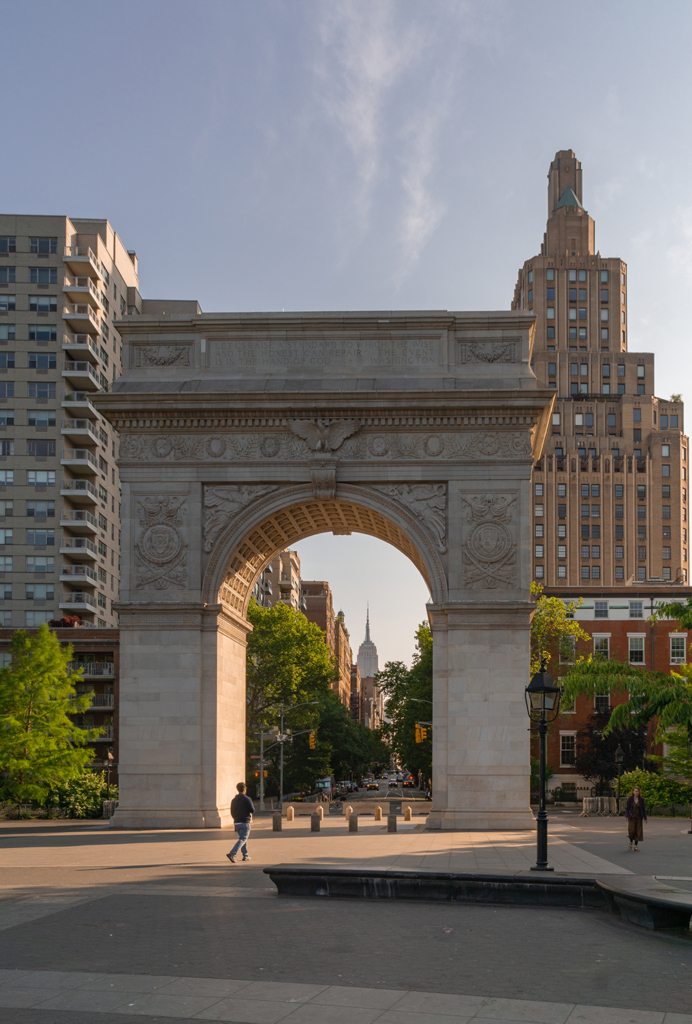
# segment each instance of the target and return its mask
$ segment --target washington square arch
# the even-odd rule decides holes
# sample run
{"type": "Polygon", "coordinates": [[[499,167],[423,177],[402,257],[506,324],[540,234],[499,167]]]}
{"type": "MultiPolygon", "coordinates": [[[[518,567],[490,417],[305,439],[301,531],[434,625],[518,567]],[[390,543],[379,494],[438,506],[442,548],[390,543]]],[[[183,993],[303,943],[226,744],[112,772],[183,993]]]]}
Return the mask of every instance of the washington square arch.
{"type": "Polygon", "coordinates": [[[529,807],[529,737],[523,696],[529,673],[530,583],[530,472],[547,432],[553,393],[538,387],[530,365],[535,320],[527,314],[431,312],[133,315],[122,322],[124,374],[97,403],[121,434],[122,529],[120,745],[120,803],[112,823],[120,827],[222,827],[230,824],[229,802],[245,770],[245,663],[248,605],[257,576],[279,551],[311,535],[365,533],[392,544],[415,564],[429,588],[428,616],[433,630],[433,809],[426,823],[430,829],[521,829],[535,826],[529,807]]]}

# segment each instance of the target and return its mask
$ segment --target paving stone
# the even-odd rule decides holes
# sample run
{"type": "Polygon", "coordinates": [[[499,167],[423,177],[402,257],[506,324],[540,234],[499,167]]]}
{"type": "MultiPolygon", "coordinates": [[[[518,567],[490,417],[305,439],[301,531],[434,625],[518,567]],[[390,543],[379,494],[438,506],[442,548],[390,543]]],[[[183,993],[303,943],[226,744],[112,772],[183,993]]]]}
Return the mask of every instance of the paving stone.
{"type": "Polygon", "coordinates": [[[532,1024],[565,1024],[574,1008],[574,1004],[563,1004],[540,1001],[490,998],[486,1004],[477,1011],[476,1017],[481,1020],[488,1018],[510,1021],[526,1021],[532,1024]]]}
{"type": "Polygon", "coordinates": [[[388,1009],[401,1000],[406,994],[405,990],[396,990],[355,987],[331,986],[310,1000],[311,1004],[388,1009]]]}

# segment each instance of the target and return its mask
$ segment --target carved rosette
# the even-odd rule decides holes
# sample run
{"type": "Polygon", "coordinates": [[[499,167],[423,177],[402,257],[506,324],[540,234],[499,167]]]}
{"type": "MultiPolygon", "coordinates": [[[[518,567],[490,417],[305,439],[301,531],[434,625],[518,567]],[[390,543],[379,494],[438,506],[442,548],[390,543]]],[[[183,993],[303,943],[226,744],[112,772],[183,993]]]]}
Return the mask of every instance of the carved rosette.
{"type": "Polygon", "coordinates": [[[239,512],[258,498],[277,489],[273,486],[251,485],[224,485],[205,488],[204,497],[204,549],[206,553],[211,552],[215,541],[224,528],[239,512]]]}
{"type": "Polygon", "coordinates": [[[375,485],[373,489],[383,493],[404,507],[422,522],[434,539],[436,545],[441,553],[446,553],[446,525],[447,489],[445,484],[400,484],[398,485],[375,485]]]}
{"type": "Polygon", "coordinates": [[[532,457],[531,430],[480,430],[397,432],[360,432],[343,440],[335,452],[327,439],[324,449],[311,449],[306,441],[291,433],[250,433],[230,432],[223,434],[122,434],[120,460],[128,462],[258,462],[271,461],[304,462],[314,459],[314,450],[323,450],[339,461],[385,461],[474,460],[509,461],[532,457]]]}
{"type": "Polygon", "coordinates": [[[467,587],[485,589],[510,588],[515,586],[517,574],[516,566],[517,548],[514,534],[513,519],[516,508],[516,496],[491,493],[463,497],[467,525],[463,544],[464,560],[464,581],[467,587]]]}
{"type": "Polygon", "coordinates": [[[163,590],[171,588],[184,589],[187,581],[186,559],[187,545],[180,530],[186,513],[185,498],[159,495],[145,498],[138,502],[138,516],[141,529],[135,548],[136,585],[138,589],[150,589],[163,590]]]}

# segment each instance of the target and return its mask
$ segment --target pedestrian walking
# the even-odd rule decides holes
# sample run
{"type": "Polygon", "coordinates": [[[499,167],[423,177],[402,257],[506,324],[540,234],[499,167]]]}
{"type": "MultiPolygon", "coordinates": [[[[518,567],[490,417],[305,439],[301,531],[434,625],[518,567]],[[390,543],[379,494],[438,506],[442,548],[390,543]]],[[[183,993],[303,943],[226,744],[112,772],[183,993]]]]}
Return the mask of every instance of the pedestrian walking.
{"type": "Polygon", "coordinates": [[[638,852],[638,843],[643,841],[643,821],[647,820],[645,802],[639,787],[635,786],[627,801],[625,813],[628,825],[629,849],[638,852]]]}
{"type": "Polygon", "coordinates": [[[245,783],[237,783],[237,794],[231,802],[230,811],[234,821],[236,832],[239,838],[232,850],[226,855],[232,863],[236,862],[237,854],[242,850],[243,861],[249,861],[250,857],[248,851],[247,844],[251,829],[252,816],[255,810],[252,800],[247,796],[245,783]]]}

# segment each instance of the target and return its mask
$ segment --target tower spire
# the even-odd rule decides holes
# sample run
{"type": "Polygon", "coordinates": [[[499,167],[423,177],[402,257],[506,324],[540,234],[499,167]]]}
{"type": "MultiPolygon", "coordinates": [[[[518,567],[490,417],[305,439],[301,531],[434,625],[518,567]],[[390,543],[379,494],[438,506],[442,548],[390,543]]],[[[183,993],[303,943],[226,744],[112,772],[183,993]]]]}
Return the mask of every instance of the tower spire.
{"type": "Polygon", "coordinates": [[[366,630],[365,641],[367,642],[371,642],[370,634],[369,613],[369,601],[367,604],[366,626],[366,630]]]}

